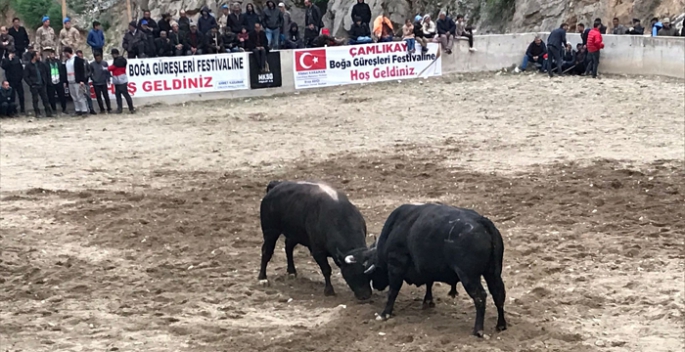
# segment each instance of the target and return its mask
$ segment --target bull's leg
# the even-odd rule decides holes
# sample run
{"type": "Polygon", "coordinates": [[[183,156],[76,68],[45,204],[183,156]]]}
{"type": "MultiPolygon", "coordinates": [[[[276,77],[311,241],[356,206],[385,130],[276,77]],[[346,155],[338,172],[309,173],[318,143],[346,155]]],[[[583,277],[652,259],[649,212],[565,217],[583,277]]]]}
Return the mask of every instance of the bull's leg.
{"type": "Polygon", "coordinates": [[[285,249],[287,260],[287,270],[288,276],[296,277],[297,276],[297,272],[294,264],[293,253],[295,247],[296,247],[297,243],[290,239],[286,238],[285,245],[285,249]]]}
{"type": "Polygon", "coordinates": [[[485,305],[486,293],[481,283],[480,276],[478,275],[472,275],[468,276],[459,272],[459,276],[466,291],[473,300],[476,308],[476,319],[474,327],[473,334],[479,337],[483,337],[484,333],[484,326],[485,305]]]}
{"type": "Polygon", "coordinates": [[[498,311],[498,319],[496,327],[498,331],[502,331],[507,329],[507,324],[504,315],[504,310],[503,308],[505,300],[506,294],[506,290],[500,275],[497,275],[493,273],[486,273],[484,276],[489,290],[491,294],[498,311]]]}
{"type": "Polygon", "coordinates": [[[335,292],[331,283],[331,279],[330,279],[332,271],[330,266],[328,262],[328,256],[324,253],[312,253],[315,260],[320,267],[325,279],[325,283],[324,296],[334,296],[335,292]]]}
{"type": "Polygon", "coordinates": [[[424,299],[422,309],[427,309],[435,307],[435,304],[433,300],[432,290],[433,282],[429,282],[427,283],[426,284],[426,291],[424,299]]]}
{"type": "Polygon", "coordinates": [[[456,283],[454,284],[452,284],[450,291],[448,293],[449,296],[453,298],[455,298],[458,294],[456,288],[456,283]]]}
{"type": "Polygon", "coordinates": [[[262,246],[262,252],[260,272],[258,276],[259,283],[263,285],[268,284],[266,273],[267,264],[272,258],[277,241],[280,235],[280,231],[263,230],[264,242],[262,246]]]}
{"type": "Polygon", "coordinates": [[[407,264],[404,259],[396,258],[390,259],[388,264],[389,286],[388,299],[385,307],[382,313],[377,318],[377,320],[386,320],[391,316],[396,299],[403,284],[404,278],[405,277],[407,264]]]}

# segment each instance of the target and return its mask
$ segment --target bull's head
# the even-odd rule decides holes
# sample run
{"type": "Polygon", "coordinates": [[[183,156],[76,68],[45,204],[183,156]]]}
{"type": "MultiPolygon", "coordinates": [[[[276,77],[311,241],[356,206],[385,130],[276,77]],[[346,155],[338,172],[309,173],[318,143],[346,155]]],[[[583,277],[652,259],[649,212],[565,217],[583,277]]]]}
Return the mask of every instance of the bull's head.
{"type": "Polygon", "coordinates": [[[360,248],[347,253],[343,253],[338,250],[335,260],[336,264],[340,267],[343,278],[359,300],[366,300],[370,298],[372,293],[370,285],[370,278],[366,273],[367,267],[356,260],[356,253],[366,251],[366,248],[360,248]]]}

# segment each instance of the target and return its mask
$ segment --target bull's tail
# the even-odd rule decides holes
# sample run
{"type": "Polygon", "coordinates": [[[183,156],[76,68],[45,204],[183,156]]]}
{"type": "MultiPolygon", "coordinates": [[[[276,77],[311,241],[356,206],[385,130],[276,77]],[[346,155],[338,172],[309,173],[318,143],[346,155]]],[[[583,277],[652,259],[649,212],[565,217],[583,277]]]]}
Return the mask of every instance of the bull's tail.
{"type": "Polygon", "coordinates": [[[492,250],[492,269],[497,276],[501,276],[504,250],[502,235],[491,220],[485,217],[481,217],[481,222],[490,234],[492,243],[491,252],[492,250]]]}
{"type": "Polygon", "coordinates": [[[283,181],[272,181],[267,185],[266,192],[267,193],[282,182],[283,181]]]}

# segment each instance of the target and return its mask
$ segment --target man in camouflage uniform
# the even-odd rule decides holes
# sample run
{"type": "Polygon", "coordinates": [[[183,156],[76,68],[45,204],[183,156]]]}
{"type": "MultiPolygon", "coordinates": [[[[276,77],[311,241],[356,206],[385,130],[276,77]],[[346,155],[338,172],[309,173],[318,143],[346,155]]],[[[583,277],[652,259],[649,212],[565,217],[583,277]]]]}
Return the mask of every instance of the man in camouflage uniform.
{"type": "Polygon", "coordinates": [[[78,30],[72,26],[70,18],[66,17],[63,22],[64,26],[60,32],[59,37],[61,48],[69,47],[75,50],[79,47],[81,40],[81,36],[78,30]]]}
{"type": "Polygon", "coordinates": [[[36,30],[36,38],[35,45],[37,50],[40,54],[43,60],[47,59],[49,52],[55,52],[57,45],[57,38],[55,34],[54,30],[50,25],[50,21],[49,17],[45,16],[42,20],[43,25],[36,30]]]}

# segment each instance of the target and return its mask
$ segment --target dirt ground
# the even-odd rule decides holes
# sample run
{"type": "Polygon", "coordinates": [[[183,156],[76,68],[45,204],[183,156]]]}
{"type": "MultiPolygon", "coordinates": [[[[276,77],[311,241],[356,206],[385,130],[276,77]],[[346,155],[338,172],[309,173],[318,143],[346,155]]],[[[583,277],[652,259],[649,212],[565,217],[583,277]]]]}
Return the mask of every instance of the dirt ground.
{"type": "Polygon", "coordinates": [[[372,351],[682,351],[685,347],[685,206],[685,99],[682,80],[635,77],[606,77],[599,81],[576,78],[552,79],[539,75],[452,75],[428,80],[335,88],[278,97],[143,108],[138,115],[2,121],[0,132],[0,351],[372,351]],[[403,286],[394,317],[385,323],[373,320],[385,302],[385,292],[376,292],[370,304],[357,304],[335,267],[334,276],[337,297],[323,297],[323,276],[305,248],[296,248],[297,279],[286,279],[282,240],[269,267],[270,287],[257,284],[261,241],[258,208],[268,182],[275,179],[321,179],[345,191],[362,212],[372,234],[378,234],[387,215],[404,202],[437,201],[473,208],[492,219],[505,237],[504,280],[507,290],[508,331],[495,333],[496,309],[488,298],[485,326],[488,340],[469,336],[475,319],[475,307],[460,285],[458,298],[449,298],[445,284],[434,289],[438,304],[433,310],[421,310],[424,287],[403,286]]]}

